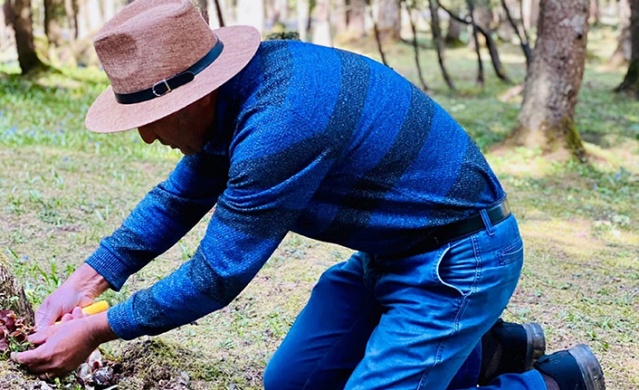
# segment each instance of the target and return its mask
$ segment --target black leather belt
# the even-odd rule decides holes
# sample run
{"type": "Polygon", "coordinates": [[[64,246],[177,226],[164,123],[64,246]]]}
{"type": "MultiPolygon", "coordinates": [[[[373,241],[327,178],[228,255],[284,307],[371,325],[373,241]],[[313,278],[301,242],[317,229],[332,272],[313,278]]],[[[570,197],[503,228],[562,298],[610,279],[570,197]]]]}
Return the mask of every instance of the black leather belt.
{"type": "MultiPolygon", "coordinates": [[[[407,251],[398,256],[405,257],[434,250],[449,242],[451,242],[476,233],[486,228],[480,213],[477,213],[469,218],[433,229],[426,236],[426,237],[413,246],[407,251]]],[[[488,218],[493,226],[510,216],[511,212],[507,199],[502,200],[502,201],[486,210],[488,218]]]]}

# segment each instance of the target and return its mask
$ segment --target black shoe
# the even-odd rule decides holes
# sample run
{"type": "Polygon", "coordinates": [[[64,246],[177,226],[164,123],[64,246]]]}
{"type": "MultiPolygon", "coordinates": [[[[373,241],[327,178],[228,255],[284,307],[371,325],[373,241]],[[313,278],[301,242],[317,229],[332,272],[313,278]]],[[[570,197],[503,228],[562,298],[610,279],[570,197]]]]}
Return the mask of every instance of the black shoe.
{"type": "Polygon", "coordinates": [[[543,357],[534,364],[534,368],[540,372],[552,378],[558,385],[560,390],[605,390],[605,383],[602,369],[597,359],[588,346],[581,344],[566,350],[560,351],[543,357]]]}
{"type": "Polygon", "coordinates": [[[495,324],[482,338],[482,370],[478,381],[478,385],[486,385],[499,375],[507,373],[522,373],[532,369],[534,362],[544,355],[546,346],[544,331],[538,323],[532,323],[520,324],[505,322],[499,319],[495,324]]]}

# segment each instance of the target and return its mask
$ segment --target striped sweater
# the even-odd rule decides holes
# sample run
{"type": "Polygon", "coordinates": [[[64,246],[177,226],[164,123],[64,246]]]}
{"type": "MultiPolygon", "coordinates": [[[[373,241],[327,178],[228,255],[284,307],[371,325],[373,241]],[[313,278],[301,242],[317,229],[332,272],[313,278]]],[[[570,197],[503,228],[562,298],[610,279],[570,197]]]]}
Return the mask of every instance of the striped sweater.
{"type": "Polygon", "coordinates": [[[264,41],[248,66],[219,89],[214,136],[200,153],[184,157],[167,179],[151,190],[112,235],[104,239],[87,261],[118,291],[127,278],[173,245],[215,206],[206,234],[193,257],[173,273],[108,310],[108,321],[114,332],[123,339],[158,334],[190,322],[227,305],[245,288],[289,231],[382,256],[410,247],[429,229],[457,221],[504,198],[505,193],[478,148],[459,125],[434,101],[391,69],[368,58],[348,52],[295,41],[264,41]]]}

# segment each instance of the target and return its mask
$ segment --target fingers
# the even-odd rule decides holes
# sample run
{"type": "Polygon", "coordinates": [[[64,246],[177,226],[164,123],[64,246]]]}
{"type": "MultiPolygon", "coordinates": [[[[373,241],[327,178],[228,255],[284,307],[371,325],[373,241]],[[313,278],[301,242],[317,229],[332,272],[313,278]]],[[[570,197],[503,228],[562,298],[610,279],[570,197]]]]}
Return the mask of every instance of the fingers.
{"type": "Polygon", "coordinates": [[[53,310],[52,305],[49,304],[49,300],[45,300],[35,313],[35,321],[37,330],[41,330],[54,323],[60,315],[59,310],[53,310]]]}
{"type": "Polygon", "coordinates": [[[47,363],[49,359],[41,357],[41,353],[40,348],[36,348],[36,349],[18,353],[12,353],[10,357],[12,361],[25,366],[29,369],[30,372],[37,375],[45,373],[48,367],[47,363]]]}
{"type": "Polygon", "coordinates": [[[71,314],[74,319],[84,318],[86,315],[81,307],[80,308],[79,306],[74,308],[71,314]]]}
{"type": "Polygon", "coordinates": [[[71,313],[67,313],[63,315],[60,321],[61,322],[67,322],[71,320],[76,319],[82,318],[86,316],[83,311],[81,307],[75,307],[71,313]]]}
{"type": "Polygon", "coordinates": [[[28,341],[35,345],[39,345],[45,343],[48,338],[54,333],[54,331],[53,327],[48,327],[46,328],[28,336],[28,341]]]}

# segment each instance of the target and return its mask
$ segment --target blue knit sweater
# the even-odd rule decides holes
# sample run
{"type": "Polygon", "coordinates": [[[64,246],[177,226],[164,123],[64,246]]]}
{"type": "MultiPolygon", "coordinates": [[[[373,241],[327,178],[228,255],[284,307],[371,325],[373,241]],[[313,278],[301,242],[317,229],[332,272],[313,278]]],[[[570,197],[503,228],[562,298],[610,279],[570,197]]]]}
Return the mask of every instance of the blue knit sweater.
{"type": "Polygon", "coordinates": [[[118,291],[129,276],[172,246],[216,205],[206,235],[192,259],[148,289],[140,291],[108,311],[109,325],[120,338],[131,339],[144,334],[157,334],[188,323],[229,304],[253,278],[289,231],[378,255],[390,255],[413,245],[427,229],[460,220],[500,200],[506,195],[481,153],[461,127],[438,105],[404,78],[382,64],[352,53],[293,41],[271,41],[262,43],[255,57],[244,70],[219,89],[215,135],[200,153],[184,157],[166,180],[151,190],[117,230],[86,260],[118,291]]]}

